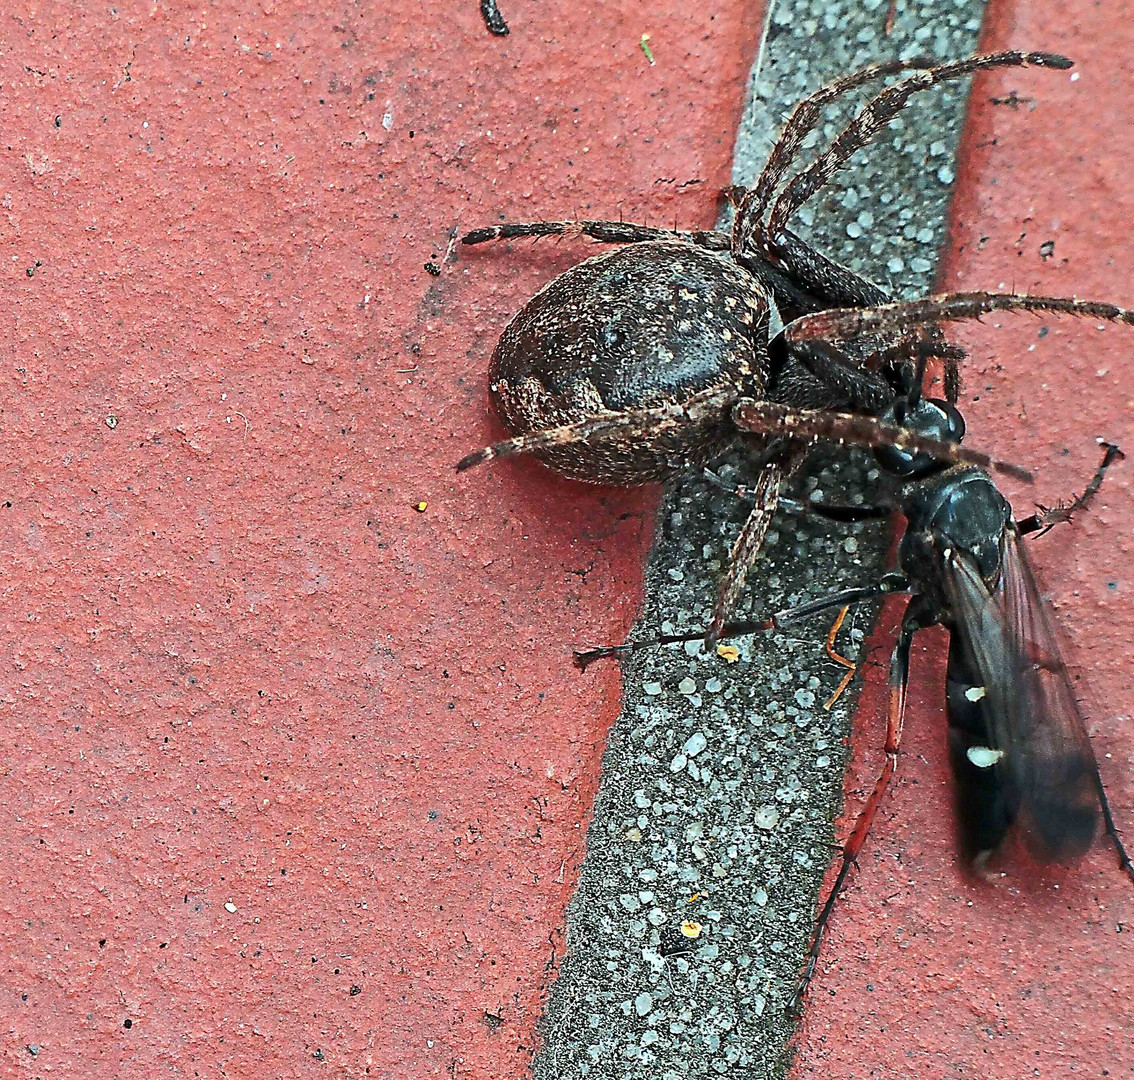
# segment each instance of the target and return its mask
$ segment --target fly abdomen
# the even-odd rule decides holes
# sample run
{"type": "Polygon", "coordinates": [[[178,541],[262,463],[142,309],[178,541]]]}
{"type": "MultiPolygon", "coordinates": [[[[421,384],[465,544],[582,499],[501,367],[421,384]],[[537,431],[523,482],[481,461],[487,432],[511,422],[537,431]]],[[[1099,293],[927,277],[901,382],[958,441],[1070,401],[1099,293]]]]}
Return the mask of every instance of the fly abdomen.
{"type": "Polygon", "coordinates": [[[999,847],[1018,813],[1019,794],[1015,789],[1004,749],[1000,747],[989,722],[987,692],[979,674],[968,656],[960,635],[954,631],[951,635],[946,681],[950,758],[956,781],[955,787],[961,847],[967,859],[978,864],[999,847]]]}

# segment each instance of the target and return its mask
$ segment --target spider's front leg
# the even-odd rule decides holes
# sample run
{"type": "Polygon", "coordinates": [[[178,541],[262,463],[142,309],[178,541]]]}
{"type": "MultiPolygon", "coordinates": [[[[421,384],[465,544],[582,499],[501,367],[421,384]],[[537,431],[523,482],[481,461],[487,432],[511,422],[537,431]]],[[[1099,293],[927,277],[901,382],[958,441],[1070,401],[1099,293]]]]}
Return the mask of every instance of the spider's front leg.
{"type": "Polygon", "coordinates": [[[462,236],[461,244],[474,245],[493,241],[528,237],[561,236],[569,238],[586,237],[601,243],[633,244],[662,240],[681,240],[710,250],[729,251],[730,241],[728,234],[712,230],[698,231],[669,230],[620,221],[594,220],[576,220],[515,223],[507,223],[475,229],[462,236]]]}

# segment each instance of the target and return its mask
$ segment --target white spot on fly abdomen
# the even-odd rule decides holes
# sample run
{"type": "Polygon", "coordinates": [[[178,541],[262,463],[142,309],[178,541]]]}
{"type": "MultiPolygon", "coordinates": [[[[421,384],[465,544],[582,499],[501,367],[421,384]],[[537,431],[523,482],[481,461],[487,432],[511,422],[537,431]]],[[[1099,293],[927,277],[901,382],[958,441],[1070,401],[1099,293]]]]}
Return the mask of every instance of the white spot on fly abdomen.
{"type": "Polygon", "coordinates": [[[966,756],[971,763],[978,768],[987,769],[999,762],[1005,755],[1005,751],[981,746],[972,746],[967,749],[966,756]]]}

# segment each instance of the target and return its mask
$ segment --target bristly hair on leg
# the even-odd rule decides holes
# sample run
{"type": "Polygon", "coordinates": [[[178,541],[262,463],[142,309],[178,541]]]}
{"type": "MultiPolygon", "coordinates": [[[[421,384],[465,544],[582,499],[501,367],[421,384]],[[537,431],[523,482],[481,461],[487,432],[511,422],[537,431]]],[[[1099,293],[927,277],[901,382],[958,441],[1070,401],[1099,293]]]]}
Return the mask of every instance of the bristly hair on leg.
{"type": "Polygon", "coordinates": [[[474,245],[493,241],[527,237],[562,236],[569,238],[586,237],[602,243],[641,243],[650,241],[679,239],[711,250],[728,251],[730,246],[730,235],[712,230],[694,231],[669,230],[619,221],[586,220],[498,224],[472,230],[460,238],[463,245],[474,245]]]}
{"type": "Polygon", "coordinates": [[[767,401],[742,400],[733,407],[732,415],[737,427],[745,431],[796,438],[810,442],[825,441],[874,449],[894,448],[928,456],[950,464],[970,464],[988,470],[994,470],[1029,483],[1034,479],[1028,470],[955,443],[920,436],[904,427],[885,423],[870,415],[794,408],[767,401]]]}
{"type": "Polygon", "coordinates": [[[869,82],[905,71],[932,68],[937,62],[930,57],[918,57],[907,60],[893,60],[866,67],[835,80],[821,87],[795,105],[783,127],[755,184],[745,193],[737,208],[733,234],[733,251],[738,255],[762,228],[763,221],[774,197],[805,139],[821,119],[823,108],[841,96],[869,82]]]}
{"type": "Polygon", "coordinates": [[[785,475],[793,472],[801,456],[797,456],[784,465],[774,461],[766,464],[757,477],[754,487],[754,505],[729,553],[727,568],[719,588],[718,597],[705,637],[706,644],[710,645],[718,640],[744,586],[749,570],[762,546],[777,505],[780,486],[785,475]]]}
{"type": "Polygon", "coordinates": [[[848,308],[830,309],[803,316],[784,329],[783,336],[791,342],[819,341],[830,342],[852,339],[856,336],[908,330],[914,325],[975,319],[996,311],[1050,312],[1097,318],[1134,325],[1134,311],[1103,302],[1008,293],[971,292],[939,294],[915,300],[897,301],[871,308],[848,308]]]}
{"type": "Polygon", "coordinates": [[[883,91],[870,101],[847,127],[840,133],[827,151],[794,178],[773,205],[767,227],[768,236],[774,238],[801,206],[830,181],[856,151],[864,146],[898,114],[913,94],[943,82],[989,68],[1007,66],[1033,66],[1061,69],[1070,68],[1074,63],[1065,56],[1040,52],[1024,52],[1015,50],[976,56],[927,70],[883,91]]]}
{"type": "Polygon", "coordinates": [[[546,448],[646,430],[653,432],[699,422],[728,406],[732,399],[718,388],[711,388],[680,403],[666,403],[659,406],[604,413],[573,423],[550,428],[511,438],[471,453],[456,464],[456,471],[462,472],[493,459],[534,452],[546,448]]]}

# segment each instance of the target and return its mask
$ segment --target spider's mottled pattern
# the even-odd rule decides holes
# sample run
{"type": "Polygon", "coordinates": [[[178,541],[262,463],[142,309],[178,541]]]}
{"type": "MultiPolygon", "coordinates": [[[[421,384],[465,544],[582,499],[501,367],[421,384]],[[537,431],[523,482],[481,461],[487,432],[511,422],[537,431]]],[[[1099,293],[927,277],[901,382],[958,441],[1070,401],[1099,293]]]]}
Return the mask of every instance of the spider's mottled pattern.
{"type": "Polygon", "coordinates": [[[958,401],[961,350],[945,342],[937,324],[1009,310],[1052,311],[1134,323],[1134,314],[1113,305],[1064,299],[979,292],[894,302],[884,290],[830,260],[787,228],[792,216],[893,119],[914,93],[984,69],[1009,65],[1067,69],[1072,61],[1049,53],[1008,51],[938,65],[925,59],[886,62],[849,74],[812,93],[793,109],[755,185],[740,195],[731,231],[676,232],[614,221],[511,223],[474,230],[461,239],[466,244],[523,237],[574,235],[621,246],[571,268],[548,284],[510,321],[493,353],[489,392],[512,438],[467,456],[457,467],[463,470],[495,457],[530,451],[561,473],[581,480],[626,485],[665,479],[680,471],[705,465],[730,443],[741,439],[760,463],[753,508],[730,554],[706,639],[718,638],[767,532],[783,479],[799,467],[808,445],[819,440],[927,454],[943,463],[966,463],[1022,473],[985,455],[904,426],[900,404],[911,385],[921,385],[928,360],[942,361],[945,399],[958,401]],[[861,85],[912,69],[917,72],[873,96],[821,155],[787,179],[801,146],[829,103],[861,85]],[[772,333],[774,310],[783,328],[772,333]]]}

